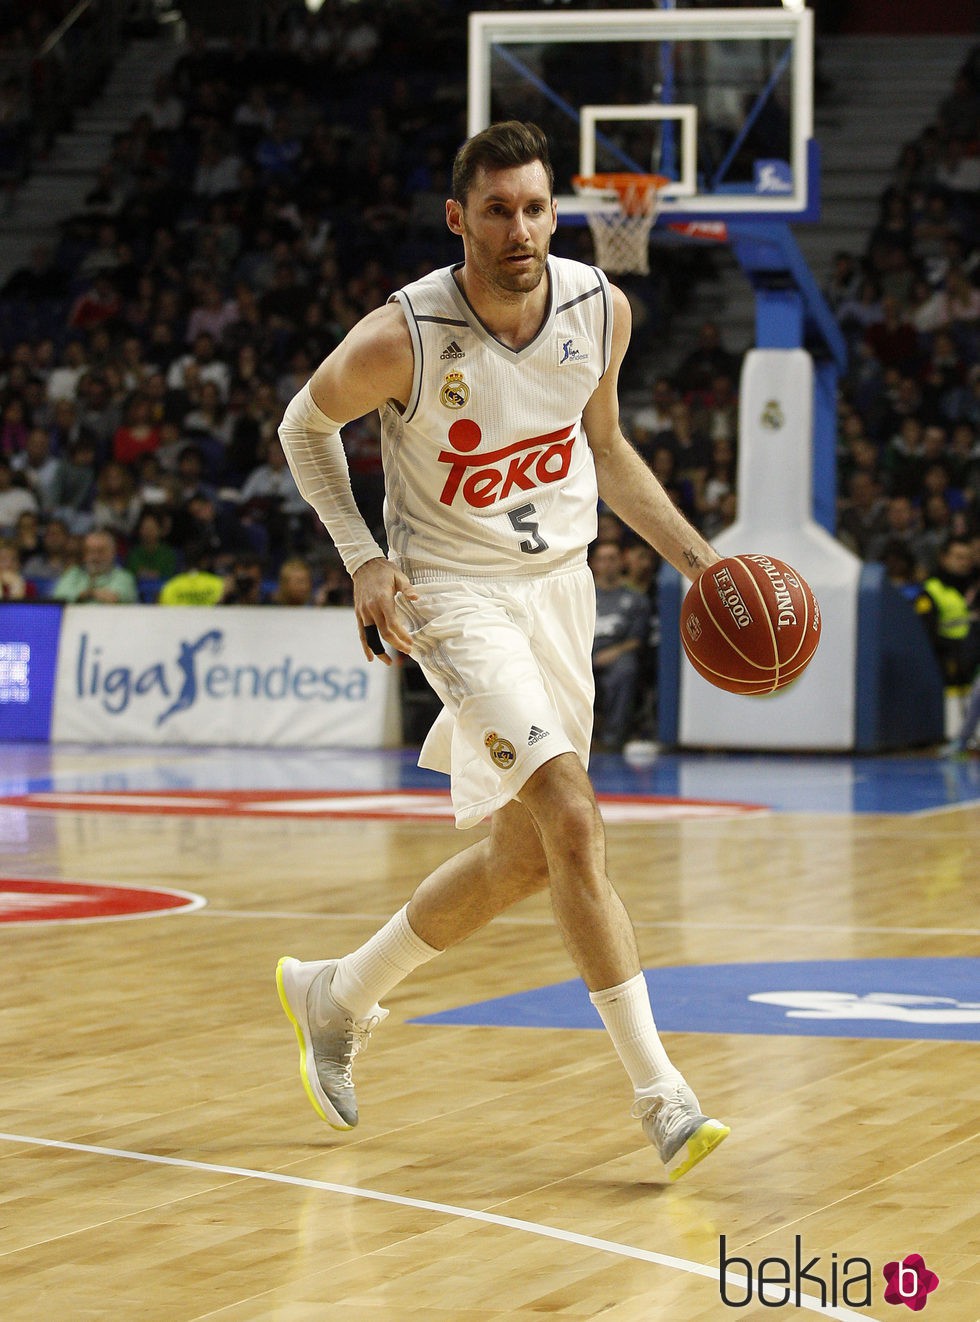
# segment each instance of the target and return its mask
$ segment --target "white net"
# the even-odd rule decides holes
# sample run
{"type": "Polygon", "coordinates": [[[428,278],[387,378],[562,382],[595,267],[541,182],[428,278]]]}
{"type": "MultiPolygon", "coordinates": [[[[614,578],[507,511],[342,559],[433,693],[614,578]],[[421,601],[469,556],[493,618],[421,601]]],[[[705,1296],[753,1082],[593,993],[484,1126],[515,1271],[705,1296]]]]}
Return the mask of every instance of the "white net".
{"type": "Polygon", "coordinates": [[[658,186],[647,177],[638,175],[636,181],[614,187],[600,181],[576,180],[575,186],[580,195],[603,199],[609,203],[608,207],[589,211],[586,215],[593,241],[596,264],[608,274],[628,273],[649,274],[649,238],[658,208],[658,186]]]}
{"type": "Polygon", "coordinates": [[[615,211],[590,213],[587,218],[593,241],[596,263],[607,274],[628,273],[649,274],[649,238],[653,217],[640,214],[631,216],[615,211]]]}

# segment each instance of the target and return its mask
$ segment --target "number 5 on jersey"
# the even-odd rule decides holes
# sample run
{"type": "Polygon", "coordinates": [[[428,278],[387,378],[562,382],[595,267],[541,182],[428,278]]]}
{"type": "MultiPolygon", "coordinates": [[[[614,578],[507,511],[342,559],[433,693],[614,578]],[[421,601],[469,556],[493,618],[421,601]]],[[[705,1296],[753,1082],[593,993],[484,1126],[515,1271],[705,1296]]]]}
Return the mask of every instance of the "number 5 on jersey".
{"type": "Polygon", "coordinates": [[[538,530],[538,523],[534,517],[537,513],[534,503],[529,503],[509,512],[508,517],[515,531],[520,533],[529,532],[532,540],[524,540],[519,543],[521,550],[528,554],[540,553],[548,548],[548,543],[540,534],[538,530]]]}

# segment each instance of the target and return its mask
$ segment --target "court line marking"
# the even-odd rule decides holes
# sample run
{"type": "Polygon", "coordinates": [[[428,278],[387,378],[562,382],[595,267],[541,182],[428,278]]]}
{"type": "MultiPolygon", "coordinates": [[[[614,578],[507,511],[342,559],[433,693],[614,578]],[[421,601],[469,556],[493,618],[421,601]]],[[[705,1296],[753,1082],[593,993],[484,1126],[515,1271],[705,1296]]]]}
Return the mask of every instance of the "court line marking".
{"type": "MultiPolygon", "coordinates": [[[[0,1132],[2,1141],[186,1169],[311,1189],[402,1206],[439,1215],[489,1224],[649,1263],[720,1282],[720,1270],[693,1261],[546,1225],[473,1209],[353,1186],[349,1186],[271,1171],[264,1171],[73,1142],[0,1132]]],[[[882,1322],[865,1312],[857,1313],[845,1307],[824,1306],[817,1297],[800,1293],[799,1307],[842,1322],[882,1322]]],[[[749,1278],[727,1271],[724,1278],[729,1284],[745,1288],[749,1278]]],[[[753,1275],[753,1295],[757,1294],[758,1280],[753,1275]]]]}

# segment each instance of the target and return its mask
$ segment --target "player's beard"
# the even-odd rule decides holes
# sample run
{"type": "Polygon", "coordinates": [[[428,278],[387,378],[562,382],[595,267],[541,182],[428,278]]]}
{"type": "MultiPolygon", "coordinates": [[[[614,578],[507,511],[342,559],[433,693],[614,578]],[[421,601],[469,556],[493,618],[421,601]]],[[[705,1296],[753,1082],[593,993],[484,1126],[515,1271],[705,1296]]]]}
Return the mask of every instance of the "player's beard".
{"type": "Polygon", "coordinates": [[[468,262],[472,265],[475,273],[499,292],[505,294],[525,294],[533,292],[540,284],[545,272],[549,246],[547,241],[542,249],[533,244],[522,245],[502,255],[492,252],[489,246],[481,242],[469,231],[467,235],[469,242],[468,262]],[[518,255],[526,255],[533,260],[516,267],[510,264],[510,259],[518,255]]]}

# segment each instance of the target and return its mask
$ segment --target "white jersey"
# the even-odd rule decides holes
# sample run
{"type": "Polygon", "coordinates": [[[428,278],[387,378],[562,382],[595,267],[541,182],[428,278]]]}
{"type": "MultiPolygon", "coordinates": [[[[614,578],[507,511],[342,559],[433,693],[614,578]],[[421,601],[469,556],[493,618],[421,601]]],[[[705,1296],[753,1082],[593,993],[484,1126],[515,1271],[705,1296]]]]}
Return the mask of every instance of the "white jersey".
{"type": "Polygon", "coordinates": [[[455,266],[437,270],[392,295],[406,315],[414,352],[413,389],[404,409],[390,401],[382,413],[382,448],[386,485],[385,519],[391,557],[413,582],[536,575],[580,562],[596,532],[597,488],[593,458],[582,427],[582,412],[609,364],[614,314],[608,282],[600,270],[572,260],[548,257],[549,295],[542,326],[532,341],[518,351],[503,344],[481,322],[454,279],[455,266]]]}

